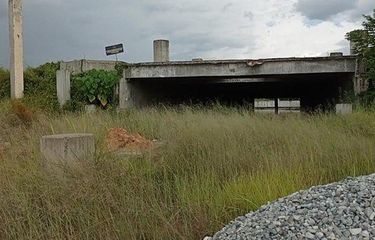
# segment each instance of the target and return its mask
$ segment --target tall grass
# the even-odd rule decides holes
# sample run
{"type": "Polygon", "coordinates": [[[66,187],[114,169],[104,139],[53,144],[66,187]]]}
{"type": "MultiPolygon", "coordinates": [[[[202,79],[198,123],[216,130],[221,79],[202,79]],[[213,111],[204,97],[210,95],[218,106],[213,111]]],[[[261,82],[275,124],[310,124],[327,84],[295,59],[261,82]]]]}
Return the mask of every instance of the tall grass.
{"type": "Polygon", "coordinates": [[[375,112],[360,111],[348,116],[322,115],[309,116],[289,115],[282,116],[256,115],[246,111],[218,107],[212,110],[189,108],[180,110],[166,109],[149,109],[119,113],[100,112],[94,115],[74,114],[54,116],[38,115],[31,126],[25,126],[11,113],[8,103],[0,103],[0,120],[3,124],[0,130],[0,141],[10,142],[11,146],[0,160],[0,239],[200,239],[217,231],[225,224],[236,217],[257,209],[268,202],[314,185],[337,181],[349,176],[363,175],[375,172],[375,112]],[[95,134],[98,150],[94,161],[84,161],[81,168],[64,168],[64,175],[45,169],[39,149],[39,139],[43,135],[70,132],[86,132],[95,134]],[[132,132],[138,132],[151,139],[159,139],[166,144],[161,148],[141,156],[118,156],[104,152],[103,146],[106,133],[111,127],[122,127],[132,132]]]}

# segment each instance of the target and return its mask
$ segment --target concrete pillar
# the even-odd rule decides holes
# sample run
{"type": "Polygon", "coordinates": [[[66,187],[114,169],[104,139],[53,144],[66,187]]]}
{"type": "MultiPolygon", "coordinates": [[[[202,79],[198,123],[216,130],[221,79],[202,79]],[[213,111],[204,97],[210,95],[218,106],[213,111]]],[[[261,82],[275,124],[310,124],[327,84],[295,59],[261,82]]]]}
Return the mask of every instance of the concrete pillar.
{"type": "Polygon", "coordinates": [[[10,68],[11,90],[11,95],[12,99],[18,99],[23,97],[24,92],[23,61],[23,45],[22,10],[22,0],[9,0],[9,23],[10,57],[10,68]]]}
{"type": "Polygon", "coordinates": [[[63,134],[60,135],[43,136],[40,141],[40,148],[41,152],[46,159],[52,162],[59,163],[66,163],[84,159],[84,160],[92,158],[95,151],[95,142],[93,134],[63,134]]]}
{"type": "Polygon", "coordinates": [[[56,79],[57,95],[60,106],[63,106],[65,103],[71,99],[71,95],[70,91],[71,87],[71,83],[70,79],[71,75],[70,71],[66,70],[58,70],[56,73],[56,79]]]}
{"type": "Polygon", "coordinates": [[[124,69],[123,73],[123,77],[120,79],[119,86],[119,109],[122,110],[135,107],[134,106],[134,103],[132,93],[132,88],[131,84],[128,80],[128,76],[130,75],[130,70],[128,69],[124,69]]]}
{"type": "Polygon", "coordinates": [[[134,107],[134,103],[132,93],[131,95],[131,90],[132,86],[131,85],[125,77],[124,76],[121,80],[120,78],[119,89],[119,109],[122,110],[134,107]]]}
{"type": "Polygon", "coordinates": [[[154,43],[154,62],[168,62],[169,60],[169,41],[167,40],[155,40],[154,43]]]}

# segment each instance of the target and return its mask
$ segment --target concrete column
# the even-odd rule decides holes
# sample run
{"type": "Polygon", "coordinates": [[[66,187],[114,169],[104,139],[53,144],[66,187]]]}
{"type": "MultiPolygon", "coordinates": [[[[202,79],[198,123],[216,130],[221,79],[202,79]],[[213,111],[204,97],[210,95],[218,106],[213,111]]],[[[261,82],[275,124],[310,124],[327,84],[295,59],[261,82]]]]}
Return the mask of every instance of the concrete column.
{"type": "Polygon", "coordinates": [[[10,57],[10,68],[11,90],[11,95],[12,99],[18,99],[23,97],[24,92],[23,61],[23,43],[22,10],[22,0],[9,0],[9,23],[10,57]]]}
{"type": "Polygon", "coordinates": [[[126,78],[122,78],[120,81],[119,88],[119,109],[122,110],[134,107],[134,102],[131,93],[131,83],[128,82],[126,78]]]}
{"type": "Polygon", "coordinates": [[[154,62],[168,62],[169,60],[169,41],[167,40],[155,40],[154,43],[154,62]]]}
{"type": "Polygon", "coordinates": [[[70,79],[71,75],[70,71],[66,70],[58,70],[56,73],[57,94],[58,100],[61,106],[63,106],[68,101],[71,99],[71,92],[70,94],[71,87],[71,83],[70,79]]]}

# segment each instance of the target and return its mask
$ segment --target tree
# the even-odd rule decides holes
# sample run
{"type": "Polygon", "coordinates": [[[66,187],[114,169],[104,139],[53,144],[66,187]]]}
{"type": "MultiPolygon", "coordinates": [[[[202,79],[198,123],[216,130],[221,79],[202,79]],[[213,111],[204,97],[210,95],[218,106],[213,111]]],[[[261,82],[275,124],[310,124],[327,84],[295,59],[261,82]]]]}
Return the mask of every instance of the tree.
{"type": "Polygon", "coordinates": [[[370,83],[371,88],[374,89],[375,73],[375,8],[372,15],[374,16],[368,15],[364,15],[365,20],[362,25],[364,29],[360,29],[347,33],[346,38],[351,41],[354,45],[354,51],[363,61],[366,70],[365,77],[367,77],[370,83]]]}
{"type": "Polygon", "coordinates": [[[353,43],[354,50],[364,65],[365,72],[364,77],[369,81],[369,87],[368,91],[361,95],[361,101],[367,105],[374,104],[375,102],[375,8],[372,15],[364,15],[365,21],[362,23],[363,29],[358,29],[347,33],[346,38],[353,43]]]}

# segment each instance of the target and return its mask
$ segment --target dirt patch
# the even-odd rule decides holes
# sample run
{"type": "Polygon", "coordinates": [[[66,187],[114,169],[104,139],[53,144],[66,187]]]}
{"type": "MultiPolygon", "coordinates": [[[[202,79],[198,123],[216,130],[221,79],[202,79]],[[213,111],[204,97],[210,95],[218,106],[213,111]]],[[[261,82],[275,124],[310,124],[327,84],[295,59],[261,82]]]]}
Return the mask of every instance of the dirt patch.
{"type": "Polygon", "coordinates": [[[126,150],[138,152],[147,150],[152,149],[155,145],[153,141],[149,140],[137,133],[133,134],[128,133],[125,129],[121,128],[113,128],[109,130],[105,141],[106,147],[108,150],[114,152],[120,150],[126,150]]]}
{"type": "Polygon", "coordinates": [[[27,126],[30,126],[34,118],[34,116],[33,112],[28,109],[22,102],[18,101],[13,101],[12,104],[12,109],[13,113],[17,116],[20,121],[27,126]]]}

